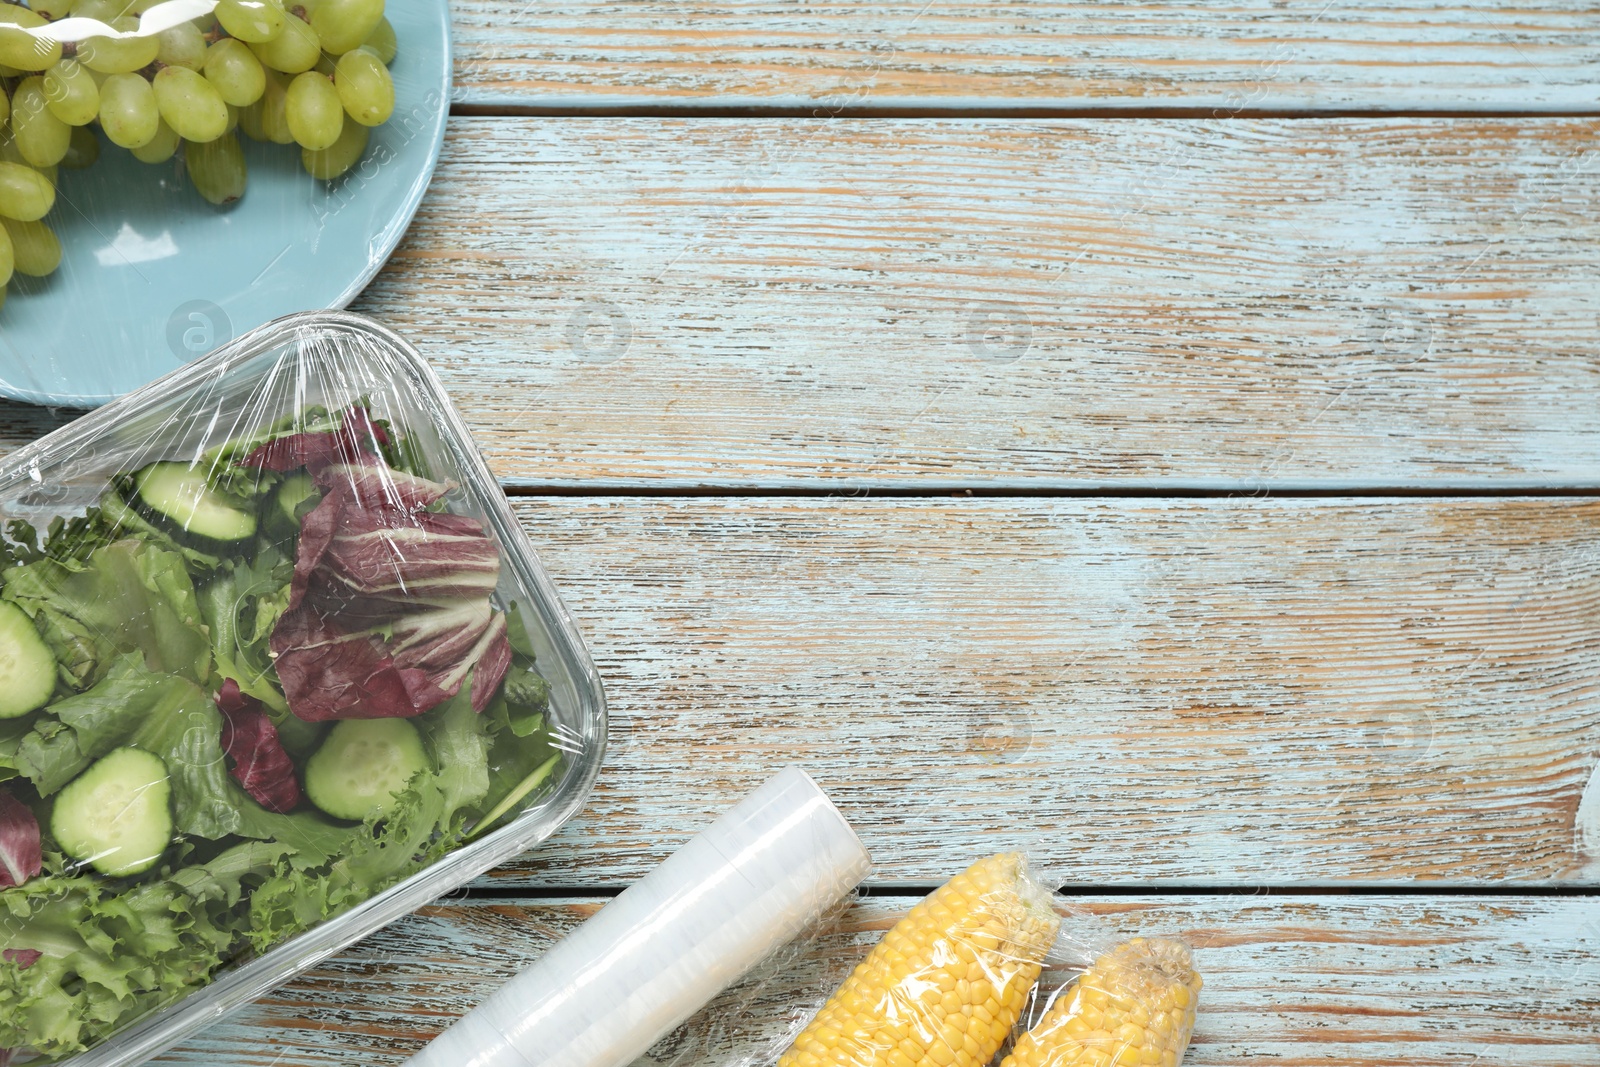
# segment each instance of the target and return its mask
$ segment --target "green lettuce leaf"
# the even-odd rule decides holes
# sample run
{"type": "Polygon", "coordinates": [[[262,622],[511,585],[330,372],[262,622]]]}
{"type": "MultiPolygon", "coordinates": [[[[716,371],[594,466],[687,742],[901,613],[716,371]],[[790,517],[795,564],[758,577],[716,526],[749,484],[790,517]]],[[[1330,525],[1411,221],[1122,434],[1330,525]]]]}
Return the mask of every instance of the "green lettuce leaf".
{"type": "Polygon", "coordinates": [[[464,683],[457,695],[419,720],[426,742],[431,750],[436,771],[435,780],[441,790],[444,808],[440,823],[447,823],[458,810],[481,801],[489,790],[489,754],[492,743],[486,719],[473,711],[471,704],[470,683],[464,683]]]}
{"type": "Polygon", "coordinates": [[[198,692],[194,685],[179,677],[152,674],[145,668],[141,653],[128,653],[114,659],[105,677],[91,689],[56,702],[21,740],[17,754],[18,766],[43,796],[56,792],[97,758],[131,741],[149,719],[170,715],[198,692]]]}
{"type": "Polygon", "coordinates": [[[251,894],[249,939],[258,952],[301,932],[372,897],[433,862],[460,842],[460,834],[440,832],[449,817],[445,793],[431,774],[418,774],[398,797],[394,809],[381,819],[370,819],[354,833],[340,855],[325,866],[300,868],[292,860],[279,864],[278,871],[251,894]]]}
{"type": "Polygon", "coordinates": [[[18,753],[23,739],[31,732],[32,726],[30,721],[18,719],[0,720],[0,782],[17,777],[21,775],[18,753]]]}
{"type": "Polygon", "coordinates": [[[142,651],[149,671],[184,675],[200,682],[209,676],[211,655],[196,594],[182,557],[150,542],[129,538],[101,545],[81,560],[42,559],[5,571],[3,596],[30,614],[56,656],[65,685],[80,690],[102,678],[117,652],[142,651]]]}
{"type": "Polygon", "coordinates": [[[542,729],[550,698],[550,685],[529,663],[519,657],[507,673],[502,691],[506,706],[505,715],[507,728],[517,737],[528,737],[542,729]]]}
{"type": "Polygon", "coordinates": [[[220,743],[222,720],[210,697],[192,682],[179,676],[149,674],[137,652],[120,656],[106,677],[89,691],[58,701],[19,743],[14,761],[43,797],[53,794],[99,757],[126,744],[160,755],[169,772],[177,832],[213,839],[241,831],[240,792],[228,774],[220,743]]]}
{"type": "Polygon", "coordinates": [[[364,835],[363,827],[335,825],[308,811],[280,814],[267,811],[230,779],[229,792],[238,814],[238,828],[234,832],[240,836],[273,842],[287,848],[291,867],[303,870],[327,866],[333,858],[350,850],[364,835]]]}
{"type": "Polygon", "coordinates": [[[46,875],[0,894],[0,949],[36,950],[41,956],[26,968],[17,960],[0,960],[0,1048],[31,1048],[55,1058],[80,1051],[108,1037],[132,1021],[181,997],[246,949],[247,910],[239,906],[251,886],[272,873],[287,854],[283,846],[253,841],[224,851],[206,863],[188,867],[121,892],[92,877],[62,875],[60,856],[49,858],[46,875]]]}

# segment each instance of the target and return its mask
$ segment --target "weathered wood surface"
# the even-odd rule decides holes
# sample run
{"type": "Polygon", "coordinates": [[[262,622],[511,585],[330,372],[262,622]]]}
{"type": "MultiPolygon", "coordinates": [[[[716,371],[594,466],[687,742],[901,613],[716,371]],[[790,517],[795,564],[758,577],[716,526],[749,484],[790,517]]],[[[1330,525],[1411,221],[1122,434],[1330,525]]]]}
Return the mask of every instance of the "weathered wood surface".
{"type": "Polygon", "coordinates": [[[591,643],[615,718],[608,761],[588,810],[528,859],[492,874],[490,885],[626,886],[778,767],[803,765],[836,797],[877,859],[876,884],[923,884],[978,849],[1022,848],[1038,854],[1053,879],[1076,886],[1404,882],[1594,884],[1576,844],[1579,801],[1599,761],[1600,502],[1565,499],[1276,500],[666,499],[568,497],[518,501],[528,532],[591,643]]]}
{"type": "Polygon", "coordinates": [[[1242,0],[1224,5],[1206,0],[1125,0],[1088,4],[1049,0],[1010,3],[922,2],[797,4],[763,0],[649,0],[585,4],[464,0],[455,6],[457,101],[475,105],[560,109],[792,107],[834,113],[847,108],[1129,108],[1292,109],[1594,110],[1600,99],[1592,68],[1600,59],[1600,29],[1591,6],[1570,0],[1471,3],[1460,0],[1416,0],[1400,5],[1374,0],[1242,0]]]}
{"type": "Polygon", "coordinates": [[[8,400],[0,400],[0,459],[16,449],[66,424],[82,414],[78,411],[63,409],[50,409],[8,400]]]}
{"type": "Polygon", "coordinates": [[[1600,386],[1596,120],[1078,121],[794,121],[457,119],[433,190],[403,247],[357,305],[411,336],[438,367],[501,477],[523,485],[1030,487],[1544,486],[1600,484],[1600,386]]]}
{"type": "MultiPolygon", "coordinates": [[[[1221,1067],[1245,1062],[1293,1067],[1468,1067],[1490,1063],[1531,1067],[1595,1067],[1600,1061],[1595,1029],[1600,1022],[1600,902],[1587,898],[1199,897],[1085,898],[1077,922],[1096,932],[1177,934],[1192,942],[1206,984],[1187,1067],[1221,1067]]],[[[241,1067],[396,1064],[540,954],[597,906],[583,901],[476,901],[438,905],[406,919],[155,1062],[168,1065],[224,1063],[241,1067]]],[[[761,970],[656,1046],[639,1065],[771,1063],[787,1034],[911,901],[873,897],[858,904],[809,948],[761,970]]]]}

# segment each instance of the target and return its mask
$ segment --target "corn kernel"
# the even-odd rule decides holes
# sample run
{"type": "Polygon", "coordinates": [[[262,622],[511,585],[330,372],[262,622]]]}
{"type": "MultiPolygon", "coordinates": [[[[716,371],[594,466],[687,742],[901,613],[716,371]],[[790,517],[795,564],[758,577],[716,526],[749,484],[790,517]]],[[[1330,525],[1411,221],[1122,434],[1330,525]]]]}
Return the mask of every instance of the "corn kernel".
{"type": "Polygon", "coordinates": [[[844,1067],[986,1067],[1011,1032],[1059,924],[1046,892],[1029,879],[1020,854],[1002,854],[979,862],[922,901],[882,939],[778,1061],[778,1067],[818,1067],[825,1061],[844,1067]]]}
{"type": "Polygon", "coordinates": [[[1034,1028],[1022,1036],[1000,1067],[1178,1067],[1190,1039],[1201,981],[1187,949],[1177,942],[1143,938],[1128,941],[1100,957],[1069,992],[1061,996],[1034,1028]]]}

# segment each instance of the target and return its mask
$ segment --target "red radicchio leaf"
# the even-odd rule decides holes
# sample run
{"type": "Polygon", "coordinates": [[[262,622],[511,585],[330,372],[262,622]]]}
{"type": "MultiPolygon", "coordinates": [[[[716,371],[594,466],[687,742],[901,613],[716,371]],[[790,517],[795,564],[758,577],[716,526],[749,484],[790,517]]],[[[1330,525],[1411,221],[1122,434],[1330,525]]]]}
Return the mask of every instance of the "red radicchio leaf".
{"type": "Polygon", "coordinates": [[[31,810],[13,797],[8,791],[0,790],[0,888],[21,885],[42,871],[42,844],[39,824],[31,810]]]}
{"type": "Polygon", "coordinates": [[[425,670],[399,668],[376,636],[363,631],[347,632],[306,605],[284,613],[270,639],[278,674],[293,714],[309,722],[356,718],[414,717],[428,710],[450,696],[432,685],[425,670]]]}
{"type": "Polygon", "coordinates": [[[275,727],[257,700],[242,693],[234,679],[225,679],[216,697],[216,703],[224,718],[220,742],[232,765],[230,773],[249,795],[270,811],[282,813],[292,810],[300,801],[300,789],[292,762],[282,746],[275,727]]]}
{"type": "Polygon", "coordinates": [[[482,713],[488,706],[512,664],[512,650],[509,642],[508,629],[503,616],[497,616],[499,626],[477,664],[473,677],[470,700],[475,712],[482,713]]]}
{"type": "MultiPolygon", "coordinates": [[[[17,963],[21,969],[26,969],[38,961],[42,954],[39,950],[20,948],[16,949],[5,949],[0,954],[5,960],[17,963]]],[[[1,1054],[9,1050],[0,1050],[1,1054]]]]}
{"type": "Polygon", "coordinates": [[[257,447],[241,461],[241,465],[279,472],[285,472],[303,467],[314,471],[334,463],[361,463],[379,446],[388,443],[389,437],[384,429],[372,422],[369,411],[358,405],[354,405],[344,413],[339,431],[293,434],[280,437],[257,447]]]}
{"type": "Polygon", "coordinates": [[[488,602],[500,574],[499,546],[478,521],[469,517],[424,511],[453,487],[390,469],[369,457],[367,462],[327,464],[312,474],[325,496],[302,520],[288,608],[275,627],[269,645],[292,713],[305,721],[416,716],[455,696],[476,666],[471,703],[480,713],[488,705],[511,663],[505,620],[488,602]]]}

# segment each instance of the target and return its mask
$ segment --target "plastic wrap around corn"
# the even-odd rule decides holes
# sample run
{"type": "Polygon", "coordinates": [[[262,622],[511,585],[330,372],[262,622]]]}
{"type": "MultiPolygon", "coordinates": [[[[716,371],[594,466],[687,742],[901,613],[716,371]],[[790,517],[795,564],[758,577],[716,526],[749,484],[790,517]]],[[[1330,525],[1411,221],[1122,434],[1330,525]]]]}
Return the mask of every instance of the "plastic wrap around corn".
{"type": "Polygon", "coordinates": [[[1013,1029],[1060,925],[1048,891],[1029,877],[1023,855],[1008,852],[982,860],[923,900],[883,938],[779,1059],[780,1067],[983,1067],[991,1061],[1013,1029]]]}
{"type": "Polygon", "coordinates": [[[1186,946],[1173,940],[1135,938],[1105,953],[1050,1007],[1039,1023],[1020,1038],[1002,1067],[1178,1067],[1192,1035],[1201,981],[1186,946]]]}

